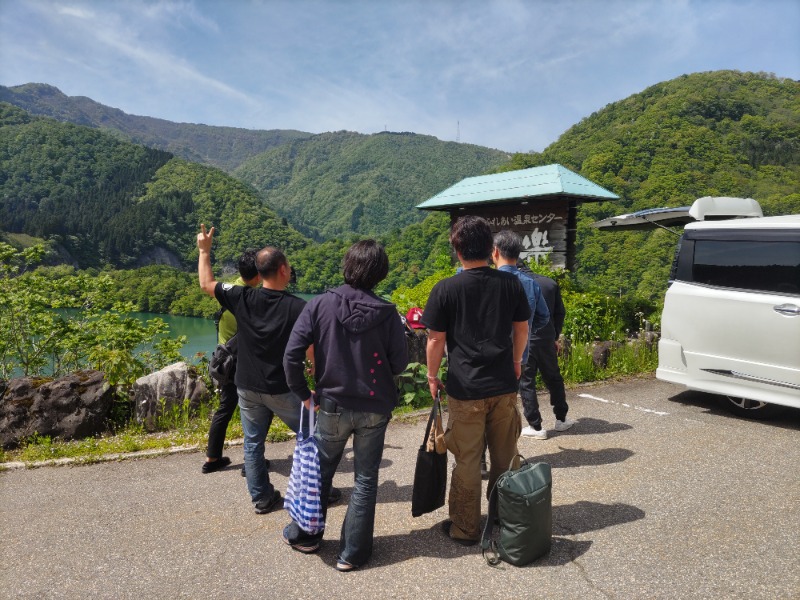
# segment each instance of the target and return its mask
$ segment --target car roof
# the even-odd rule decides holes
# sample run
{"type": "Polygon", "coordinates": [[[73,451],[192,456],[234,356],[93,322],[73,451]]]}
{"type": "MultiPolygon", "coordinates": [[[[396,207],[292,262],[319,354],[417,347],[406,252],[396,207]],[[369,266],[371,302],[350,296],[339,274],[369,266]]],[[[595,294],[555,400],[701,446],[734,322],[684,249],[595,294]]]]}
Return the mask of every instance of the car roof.
{"type": "Polygon", "coordinates": [[[800,214],[792,215],[765,217],[729,219],[714,221],[700,221],[687,224],[684,229],[691,230],[718,229],[800,229],[800,214]]]}

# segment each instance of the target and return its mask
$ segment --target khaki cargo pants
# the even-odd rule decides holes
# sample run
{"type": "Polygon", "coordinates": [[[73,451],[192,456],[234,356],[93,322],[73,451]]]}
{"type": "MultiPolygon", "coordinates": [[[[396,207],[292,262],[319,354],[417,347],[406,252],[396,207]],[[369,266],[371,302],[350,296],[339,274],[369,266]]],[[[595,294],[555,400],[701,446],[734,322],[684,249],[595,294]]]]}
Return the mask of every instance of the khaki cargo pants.
{"type": "Polygon", "coordinates": [[[450,529],[450,535],[455,538],[478,540],[481,535],[480,525],[481,511],[481,459],[486,438],[491,466],[488,484],[487,497],[499,476],[508,469],[513,459],[515,468],[519,461],[515,458],[518,452],[517,445],[521,430],[521,420],[517,406],[517,393],[511,393],[479,400],[459,400],[448,396],[448,409],[449,415],[445,439],[448,450],[454,455],[456,464],[451,476],[449,499],[449,516],[453,523],[450,529]]]}

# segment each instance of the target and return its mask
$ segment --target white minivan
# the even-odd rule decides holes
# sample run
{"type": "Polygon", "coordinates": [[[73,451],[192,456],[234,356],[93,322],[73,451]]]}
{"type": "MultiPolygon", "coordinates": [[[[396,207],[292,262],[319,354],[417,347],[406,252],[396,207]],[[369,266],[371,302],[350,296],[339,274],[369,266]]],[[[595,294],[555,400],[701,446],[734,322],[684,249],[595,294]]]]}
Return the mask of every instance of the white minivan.
{"type": "MultiPolygon", "coordinates": [[[[685,386],[690,389],[719,394],[733,412],[742,416],[767,418],[776,412],[776,405],[800,408],[800,215],[709,220],[727,213],[727,217],[760,214],[760,208],[753,199],[701,198],[686,213],[694,221],[687,224],[680,239],[673,263],[662,315],[657,378],[685,386]]],[[[671,211],[676,218],[680,209],[659,210],[644,220],[664,226],[671,211]]],[[[612,217],[618,223],[633,222],[643,214],[612,217]]]]}

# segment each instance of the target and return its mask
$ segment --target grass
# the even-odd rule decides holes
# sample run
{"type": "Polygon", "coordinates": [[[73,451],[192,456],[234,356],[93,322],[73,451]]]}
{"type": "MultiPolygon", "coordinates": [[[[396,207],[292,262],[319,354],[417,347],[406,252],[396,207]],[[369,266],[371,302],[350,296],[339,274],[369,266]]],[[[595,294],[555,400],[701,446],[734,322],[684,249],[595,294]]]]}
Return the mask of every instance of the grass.
{"type": "Polygon", "coordinates": [[[598,367],[594,364],[592,356],[592,343],[575,344],[568,356],[558,359],[561,372],[567,385],[606,380],[621,376],[626,376],[644,373],[651,373],[655,371],[658,363],[657,345],[653,344],[649,345],[640,339],[619,345],[611,350],[607,366],[603,368],[598,367]]]}
{"type": "MultiPolygon", "coordinates": [[[[105,456],[151,450],[167,450],[183,447],[205,448],[211,416],[216,408],[216,403],[202,405],[198,412],[191,413],[187,404],[175,407],[159,418],[154,432],[146,431],[141,425],[130,423],[115,433],[81,440],[63,441],[44,436],[33,435],[17,450],[0,450],[0,471],[6,462],[24,462],[28,467],[40,462],[66,458],[81,463],[100,462],[105,456]]],[[[575,344],[568,356],[560,358],[560,367],[567,386],[631,375],[654,372],[657,365],[657,348],[635,340],[611,351],[607,367],[597,368],[592,361],[591,344],[575,344]]],[[[430,404],[426,386],[419,390],[413,403],[405,403],[401,400],[393,416],[401,421],[430,404]]],[[[268,442],[277,442],[289,440],[294,435],[282,421],[275,419],[268,433],[268,442]]],[[[227,431],[226,439],[241,439],[243,435],[237,407],[227,431]]]]}

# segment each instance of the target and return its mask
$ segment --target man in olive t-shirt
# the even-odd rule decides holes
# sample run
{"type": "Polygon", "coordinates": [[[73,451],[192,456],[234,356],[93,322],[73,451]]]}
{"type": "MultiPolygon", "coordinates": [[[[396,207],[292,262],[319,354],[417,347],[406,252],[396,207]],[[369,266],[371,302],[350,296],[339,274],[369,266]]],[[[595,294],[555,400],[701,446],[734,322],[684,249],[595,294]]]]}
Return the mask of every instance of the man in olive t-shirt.
{"type": "MultiPolygon", "coordinates": [[[[238,403],[238,395],[236,386],[234,382],[229,382],[221,385],[219,391],[220,403],[212,418],[209,430],[206,458],[201,471],[206,474],[221,470],[230,464],[230,459],[222,454],[228,425],[238,403]]],[[[256,287],[262,281],[255,264],[256,254],[255,250],[246,250],[240,257],[237,265],[240,276],[232,285],[237,286],[256,287]]],[[[218,331],[218,344],[224,344],[237,333],[237,322],[232,312],[226,309],[221,309],[223,313],[219,316],[218,331]]]]}

